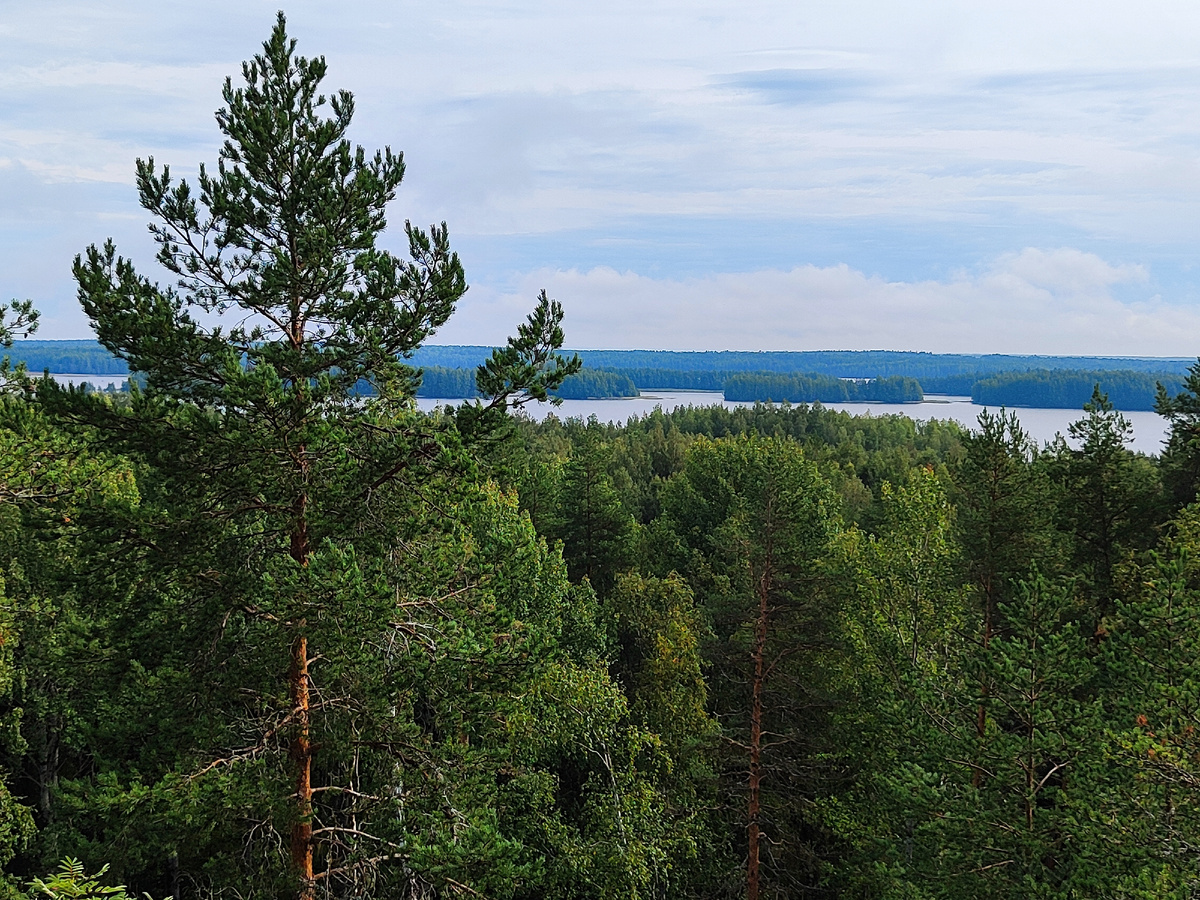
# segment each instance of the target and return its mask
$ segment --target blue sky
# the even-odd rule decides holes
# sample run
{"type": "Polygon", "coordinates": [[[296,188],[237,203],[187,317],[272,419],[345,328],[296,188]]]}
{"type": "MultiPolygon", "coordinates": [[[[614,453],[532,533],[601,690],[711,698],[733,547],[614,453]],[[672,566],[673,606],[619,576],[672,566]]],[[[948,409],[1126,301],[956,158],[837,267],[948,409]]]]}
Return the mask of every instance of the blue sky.
{"type": "MultiPolygon", "coordinates": [[[[300,52],[329,59],[329,85],[357,95],[356,141],[404,150],[409,173],[392,213],[391,246],[401,248],[402,221],[448,222],[472,287],[438,343],[502,342],[545,286],[566,308],[569,345],[685,349],[907,349],[936,351],[1191,356],[1200,348],[1200,6],[1179,2],[789,2],[375,2],[286,4],[300,52]]],[[[30,297],[45,311],[43,338],[89,337],[68,271],[74,254],[108,236],[157,278],[132,182],[134,159],[151,155],[185,175],[216,156],[219,89],[268,34],[279,0],[184,4],[41,2],[0,6],[0,297],[30,297]]]]}

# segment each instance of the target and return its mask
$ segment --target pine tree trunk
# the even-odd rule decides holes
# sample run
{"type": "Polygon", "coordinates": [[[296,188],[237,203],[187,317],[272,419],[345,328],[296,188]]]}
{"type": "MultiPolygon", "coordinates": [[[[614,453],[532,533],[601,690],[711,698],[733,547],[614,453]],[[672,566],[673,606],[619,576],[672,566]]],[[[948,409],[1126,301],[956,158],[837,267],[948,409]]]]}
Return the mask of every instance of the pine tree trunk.
{"type": "MultiPolygon", "coordinates": [[[[299,900],[315,900],[312,828],[312,785],[311,772],[312,750],[310,739],[310,707],[307,638],[302,631],[293,643],[290,691],[296,725],[296,732],[292,742],[291,753],[296,769],[297,819],[293,827],[291,838],[291,860],[299,881],[298,890],[299,900]]],[[[291,537],[290,555],[302,566],[307,566],[309,552],[307,522],[307,495],[303,493],[297,498],[295,505],[296,518],[291,537]]],[[[306,624],[302,620],[300,624],[302,630],[306,624]]]]}
{"type": "MultiPolygon", "coordinates": [[[[993,629],[993,579],[989,573],[985,585],[985,599],[982,644],[985,651],[989,648],[993,629]]],[[[986,732],[986,701],[989,691],[986,679],[981,686],[981,698],[977,708],[976,732],[979,743],[979,751],[981,753],[986,732]]],[[[981,763],[974,767],[972,778],[973,786],[978,789],[983,785],[983,768],[981,763]]]]}
{"type": "Polygon", "coordinates": [[[759,604],[759,614],[756,624],[753,654],[754,670],[751,713],[748,818],[747,900],[758,900],[760,889],[760,856],[759,847],[761,834],[759,820],[761,805],[760,797],[763,696],[765,673],[764,660],[767,631],[769,576],[765,571],[758,584],[759,604]]]}
{"type": "Polygon", "coordinates": [[[309,693],[307,655],[307,639],[302,635],[296,639],[293,649],[293,668],[291,682],[292,701],[297,722],[297,732],[292,745],[292,753],[296,766],[296,794],[298,806],[298,817],[292,831],[291,846],[292,862],[300,881],[298,897],[302,900],[314,900],[315,888],[313,867],[312,820],[311,746],[309,736],[309,693]]]}

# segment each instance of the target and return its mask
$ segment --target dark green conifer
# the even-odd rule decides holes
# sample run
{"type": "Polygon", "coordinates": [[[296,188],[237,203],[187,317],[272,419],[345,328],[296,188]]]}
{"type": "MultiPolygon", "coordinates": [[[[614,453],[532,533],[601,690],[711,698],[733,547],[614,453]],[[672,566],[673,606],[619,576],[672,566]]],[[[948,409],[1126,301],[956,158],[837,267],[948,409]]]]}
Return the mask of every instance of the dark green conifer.
{"type": "Polygon", "coordinates": [[[1200,479],[1200,359],[1189,370],[1180,391],[1171,397],[1164,384],[1158,383],[1154,410],[1169,421],[1170,428],[1167,443],[1161,458],[1164,484],[1174,503],[1180,507],[1196,500],[1200,479]]]}

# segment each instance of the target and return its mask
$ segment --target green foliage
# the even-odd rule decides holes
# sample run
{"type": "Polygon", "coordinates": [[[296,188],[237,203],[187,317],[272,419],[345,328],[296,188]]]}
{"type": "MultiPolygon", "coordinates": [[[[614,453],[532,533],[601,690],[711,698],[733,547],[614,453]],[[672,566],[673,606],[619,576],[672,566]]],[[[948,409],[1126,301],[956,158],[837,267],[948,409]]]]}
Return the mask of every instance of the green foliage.
{"type": "Polygon", "coordinates": [[[1073,537],[1072,570],[1086,588],[1097,622],[1112,612],[1118,569],[1133,552],[1149,547],[1155,541],[1153,528],[1159,518],[1158,477],[1150,460],[1128,450],[1126,445],[1132,438],[1132,427],[1096,385],[1092,399],[1084,406],[1086,417],[1070,425],[1069,434],[1080,446],[1076,451],[1061,440],[1051,447],[1051,477],[1063,488],[1058,506],[1060,528],[1073,537]]]}
{"type": "Polygon", "coordinates": [[[613,669],[631,702],[631,710],[642,726],[661,738],[674,760],[697,762],[696,753],[703,753],[703,745],[713,734],[714,723],[707,711],[707,690],[702,672],[701,644],[705,628],[687,583],[676,574],[662,580],[631,574],[619,577],[609,605],[617,619],[619,655],[613,669]]]}
{"type": "MultiPolygon", "coordinates": [[[[0,304],[0,346],[6,350],[11,349],[15,340],[36,332],[40,314],[34,307],[32,301],[14,300],[7,304],[0,304]]],[[[18,359],[15,366],[10,356],[6,354],[0,360],[0,388],[7,390],[23,381],[27,368],[24,360],[18,359]]]]}
{"type": "Polygon", "coordinates": [[[29,300],[22,301],[14,300],[7,304],[0,304],[0,345],[7,349],[11,349],[15,340],[26,337],[30,334],[36,332],[40,315],[29,300]]]}
{"type": "Polygon", "coordinates": [[[955,767],[944,813],[930,823],[930,849],[942,847],[937,867],[945,875],[967,883],[947,887],[948,896],[983,893],[995,897],[1067,897],[1091,893],[1096,884],[1105,882],[1100,843],[1087,824],[1094,787],[1088,781],[1102,770],[1101,711],[1090,690],[1095,674],[1084,630],[1074,618],[1071,594],[1040,579],[1023,584],[1013,600],[1000,603],[999,614],[1007,624],[1006,632],[976,646],[964,657],[964,684],[969,687],[952,714],[942,765],[955,767]]]}
{"type": "MultiPolygon", "coordinates": [[[[638,390],[633,381],[625,375],[590,369],[583,369],[564,378],[560,386],[551,391],[554,396],[564,399],[587,399],[638,396],[638,390]]],[[[444,399],[472,399],[479,396],[476,386],[474,370],[462,368],[429,367],[422,370],[422,380],[416,395],[421,397],[444,399]]]]}
{"type": "Polygon", "coordinates": [[[566,399],[623,398],[639,396],[639,389],[633,380],[625,374],[584,368],[564,380],[562,384],[555,392],[557,396],[566,399]]]}
{"type": "Polygon", "coordinates": [[[1168,420],[1170,427],[1167,443],[1162,456],[1163,481],[1168,494],[1178,508],[1196,499],[1200,478],[1200,360],[1189,369],[1181,388],[1173,397],[1166,386],[1159,383],[1154,408],[1156,412],[1168,420]]]}
{"type": "Polygon", "coordinates": [[[1197,603],[1200,569],[1196,562],[1198,519],[1194,507],[1183,510],[1166,544],[1139,569],[1132,594],[1119,603],[1112,633],[1104,646],[1103,661],[1110,686],[1106,696],[1110,763],[1120,775],[1105,797],[1112,836],[1112,851],[1128,859],[1130,868],[1155,873],[1154,889],[1139,881],[1130,886],[1130,897],[1187,896],[1197,888],[1197,871],[1184,859],[1200,831],[1200,812],[1194,789],[1200,742],[1196,734],[1196,718],[1200,711],[1200,684],[1195,677],[1195,655],[1200,643],[1200,607],[1197,603]]]}
{"type": "Polygon", "coordinates": [[[979,634],[989,636],[1005,628],[998,605],[1012,599],[1018,586],[1035,567],[1046,573],[1057,572],[1063,550],[1061,536],[1054,526],[1054,506],[1046,501],[1054,495],[1037,449],[1021,427],[1015,415],[1002,409],[996,416],[985,410],[979,417],[979,431],[963,438],[964,453],[952,472],[959,538],[964,551],[965,577],[973,589],[980,609],[979,634]]]}
{"type": "MultiPolygon", "coordinates": [[[[28,887],[38,896],[43,896],[57,900],[68,900],[68,898],[80,898],[80,900],[100,900],[100,898],[112,898],[112,900],[127,900],[130,896],[123,885],[113,886],[103,886],[98,879],[106,873],[108,867],[104,866],[96,873],[96,877],[88,877],[82,864],[77,860],[66,858],[61,864],[59,870],[46,881],[39,878],[32,881],[28,887]]],[[[149,900],[149,894],[141,895],[149,900]]]]}
{"type": "Polygon", "coordinates": [[[845,843],[844,857],[834,869],[832,882],[849,896],[927,897],[915,863],[917,827],[938,801],[939,766],[931,748],[940,744],[947,689],[953,689],[963,649],[961,640],[968,613],[965,591],[959,579],[961,550],[956,541],[953,509],[940,482],[930,470],[915,470],[901,486],[883,485],[880,518],[873,535],[852,528],[842,538],[838,550],[839,588],[846,593],[843,626],[850,647],[844,678],[854,698],[836,711],[834,727],[853,775],[845,792],[822,799],[818,807],[827,827],[845,843]]]}
{"type": "Polygon", "coordinates": [[[712,626],[712,638],[707,654],[712,671],[710,705],[727,738],[721,760],[723,797],[728,816],[751,828],[751,853],[755,825],[770,838],[770,853],[761,855],[763,896],[799,896],[813,880],[829,847],[813,811],[813,801],[830,791],[838,770],[828,716],[839,701],[836,678],[838,615],[827,586],[823,562],[839,526],[833,493],[795,443],[749,437],[713,441],[701,438],[691,445],[682,474],[668,486],[663,498],[665,526],[660,545],[673,538],[680,571],[685,573],[712,626]],[[747,769],[751,772],[749,791],[744,780],[747,769]]]}
{"type": "Polygon", "coordinates": [[[558,301],[550,300],[543,289],[539,296],[537,305],[526,322],[518,326],[518,335],[509,338],[507,346],[494,351],[491,357],[476,369],[476,385],[482,395],[496,399],[521,394],[512,404],[518,407],[532,401],[548,401],[551,393],[558,390],[567,378],[579,372],[583,364],[577,356],[567,359],[554,352],[563,344],[564,336],[561,326],[563,311],[558,301]]]}
{"type": "Polygon", "coordinates": [[[899,683],[912,672],[937,671],[947,663],[964,623],[965,598],[956,578],[961,558],[954,531],[954,511],[939,481],[930,470],[915,470],[899,489],[885,483],[882,493],[882,514],[875,534],[849,533],[845,545],[854,569],[852,576],[860,606],[851,617],[861,654],[860,661],[891,683],[899,683]]]}
{"type": "Polygon", "coordinates": [[[456,369],[441,367],[428,367],[421,370],[421,385],[417,392],[417,396],[429,398],[450,399],[472,399],[479,396],[475,385],[474,370],[460,368],[456,369]]]}
{"type": "Polygon", "coordinates": [[[628,566],[634,550],[635,526],[633,518],[624,508],[607,471],[607,448],[603,442],[602,431],[594,421],[573,434],[571,453],[562,467],[557,493],[558,503],[554,522],[547,529],[548,535],[563,540],[564,554],[572,580],[587,578],[602,596],[609,591],[617,574],[628,566]]]}
{"type": "Polygon", "coordinates": [[[127,375],[128,368],[123,361],[116,358],[95,340],[43,340],[21,339],[15,340],[11,348],[12,359],[34,373],[47,372],[66,374],[127,375]]]}
{"type": "MultiPolygon", "coordinates": [[[[609,805],[616,774],[648,817],[658,796],[633,763],[645,741],[626,726],[620,693],[603,672],[603,628],[594,627],[595,609],[514,510],[475,479],[462,440],[492,432],[508,406],[545,398],[577,365],[559,358],[561,307],[543,294],[529,319],[476,377],[488,399],[453,419],[414,411],[415,372],[404,359],[448,318],[466,283],[443,226],[426,233],[408,225],[409,260],[395,258],[376,244],[404,167],[389,149],[370,155],[345,140],[354,105],[349,93],[320,94],[325,62],[297,57],[281,16],[262,53],[243,67],[244,87],[226,82],[218,124],[225,137],[215,173],[201,167],[197,191],[148,161],[138,164],[138,189],[173,288],[158,288],[108,245],[90,248],[75,264],[81,299],[102,343],[146,379],[126,402],[45,385],[38,402],[93,450],[116,449],[132,459],[139,477],[137,505],[112,504],[72,578],[77,592],[103,602],[82,624],[91,639],[66,648],[71,661],[98,674],[96,688],[53,671],[79,725],[70,731],[47,719],[62,746],[50,840],[87,858],[112,858],[131,882],[162,883],[169,859],[210,891],[361,893],[442,890],[461,884],[496,897],[537,890],[560,841],[599,842],[625,810],[609,805]],[[551,746],[512,732],[549,680],[563,693],[595,682],[584,704],[596,726],[572,726],[551,746]],[[559,790],[543,790],[567,757],[582,779],[559,790]],[[603,769],[589,757],[603,745],[603,769]]],[[[627,843],[561,884],[594,896],[626,896],[646,879],[643,856],[656,854],[641,823],[627,826],[627,843]]]]}
{"type": "MultiPolygon", "coordinates": [[[[627,378],[640,390],[672,390],[722,392],[731,373],[721,370],[707,370],[675,369],[644,367],[621,367],[604,370],[612,374],[627,378]]],[[[584,356],[590,358],[591,354],[585,352],[584,356]]]]}
{"type": "Polygon", "coordinates": [[[920,383],[915,378],[900,376],[875,378],[865,381],[854,381],[813,374],[806,375],[796,374],[736,373],[727,378],[724,385],[725,400],[737,401],[810,402],[859,402],[872,401],[892,403],[921,401],[923,397],[920,383]]]}

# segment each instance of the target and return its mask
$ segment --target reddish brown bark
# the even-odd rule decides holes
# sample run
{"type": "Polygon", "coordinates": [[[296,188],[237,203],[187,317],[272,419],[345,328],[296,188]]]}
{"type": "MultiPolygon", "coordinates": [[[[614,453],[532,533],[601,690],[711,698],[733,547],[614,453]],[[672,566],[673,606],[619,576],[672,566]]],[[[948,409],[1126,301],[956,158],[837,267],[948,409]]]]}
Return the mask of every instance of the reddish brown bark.
{"type": "Polygon", "coordinates": [[[307,639],[300,635],[293,646],[293,665],[291,681],[292,700],[297,721],[297,732],[292,744],[292,752],[296,765],[296,794],[298,802],[298,816],[291,835],[291,857],[300,881],[299,888],[299,900],[315,900],[315,885],[313,868],[312,819],[311,747],[309,733],[309,696],[307,639]]]}
{"type": "MultiPolygon", "coordinates": [[[[293,644],[290,690],[296,729],[291,748],[291,753],[296,769],[297,819],[293,827],[291,838],[291,860],[299,880],[298,891],[299,900],[315,900],[315,885],[313,865],[312,806],[313,791],[311,774],[312,748],[310,740],[310,707],[307,638],[302,631],[293,644]]],[[[290,556],[303,567],[307,565],[309,554],[307,519],[307,494],[301,493],[295,502],[295,518],[291,537],[290,556]]]]}
{"type": "Polygon", "coordinates": [[[297,497],[293,507],[294,517],[289,550],[291,557],[302,566],[306,566],[309,554],[308,532],[306,515],[307,507],[307,494],[303,493],[297,497]]]}

